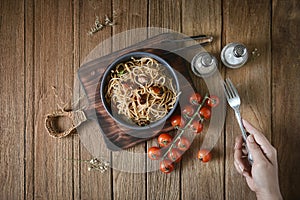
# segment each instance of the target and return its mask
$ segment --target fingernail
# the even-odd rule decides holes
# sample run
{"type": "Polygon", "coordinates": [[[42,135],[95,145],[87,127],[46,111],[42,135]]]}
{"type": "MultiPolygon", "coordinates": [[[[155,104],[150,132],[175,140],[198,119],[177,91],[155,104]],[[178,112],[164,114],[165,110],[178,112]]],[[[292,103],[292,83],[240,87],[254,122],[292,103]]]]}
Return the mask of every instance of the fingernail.
{"type": "Polygon", "coordinates": [[[247,138],[247,139],[250,143],[254,143],[254,140],[253,135],[250,134],[247,138]]]}

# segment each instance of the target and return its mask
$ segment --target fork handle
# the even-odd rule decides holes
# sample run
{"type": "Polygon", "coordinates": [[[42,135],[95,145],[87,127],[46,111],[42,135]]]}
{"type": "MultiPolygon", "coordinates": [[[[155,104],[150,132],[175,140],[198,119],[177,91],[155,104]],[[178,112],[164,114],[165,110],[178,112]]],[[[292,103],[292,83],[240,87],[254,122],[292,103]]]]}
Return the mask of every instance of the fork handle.
{"type": "MultiPolygon", "coordinates": [[[[235,111],[235,115],[237,120],[242,133],[242,136],[245,143],[246,143],[247,138],[249,134],[247,132],[245,129],[243,124],[242,121],[241,115],[239,110],[237,108],[235,111]]],[[[252,156],[249,151],[247,145],[245,145],[246,149],[248,153],[248,160],[251,165],[253,164],[253,160],[252,156]]]]}

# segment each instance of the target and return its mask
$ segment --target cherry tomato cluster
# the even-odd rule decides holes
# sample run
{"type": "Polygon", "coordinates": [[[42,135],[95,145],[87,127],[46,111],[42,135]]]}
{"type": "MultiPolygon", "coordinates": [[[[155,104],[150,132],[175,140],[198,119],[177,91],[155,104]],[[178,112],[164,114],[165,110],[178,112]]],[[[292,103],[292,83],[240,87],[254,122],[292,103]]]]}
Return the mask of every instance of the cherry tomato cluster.
{"type": "MultiPolygon", "coordinates": [[[[182,111],[182,115],[173,115],[170,119],[171,124],[174,128],[180,130],[174,137],[168,133],[161,133],[158,138],[159,147],[155,146],[148,149],[148,157],[153,160],[157,160],[161,159],[160,166],[160,170],[164,173],[171,173],[174,169],[174,163],[178,163],[181,159],[184,152],[188,150],[192,142],[183,135],[186,129],[191,128],[195,134],[201,133],[203,129],[203,124],[204,120],[209,120],[211,116],[211,109],[215,107],[219,104],[219,98],[216,96],[210,96],[206,95],[203,99],[199,93],[193,93],[189,98],[189,104],[184,107],[182,111]]],[[[201,149],[198,153],[197,158],[203,162],[207,162],[212,158],[210,151],[205,149],[201,149]]]]}
{"type": "Polygon", "coordinates": [[[153,160],[157,160],[162,159],[161,163],[160,164],[160,170],[165,173],[169,173],[174,170],[174,163],[179,163],[185,151],[189,149],[191,143],[186,137],[182,136],[181,137],[177,139],[176,143],[172,143],[174,138],[171,134],[167,133],[161,133],[157,139],[159,146],[154,146],[148,149],[148,157],[153,160]]]}

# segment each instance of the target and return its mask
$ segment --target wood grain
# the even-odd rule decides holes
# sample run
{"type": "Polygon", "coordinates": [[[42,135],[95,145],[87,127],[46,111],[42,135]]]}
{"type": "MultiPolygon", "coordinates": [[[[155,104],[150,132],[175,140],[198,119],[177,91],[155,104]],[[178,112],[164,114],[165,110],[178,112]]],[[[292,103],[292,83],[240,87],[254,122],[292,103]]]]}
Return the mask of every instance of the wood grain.
{"type": "MultiPolygon", "coordinates": [[[[88,35],[88,32],[95,23],[96,16],[99,16],[100,23],[104,23],[104,15],[108,15],[110,18],[112,12],[111,1],[98,1],[100,0],[84,1],[80,0],[78,10],[79,20],[79,63],[82,64],[93,57],[90,54],[97,45],[107,38],[111,36],[111,28],[106,28],[92,35],[88,35]]],[[[88,172],[88,167],[85,163],[81,163],[80,167],[78,183],[77,187],[80,192],[80,199],[112,199],[111,174],[111,168],[106,173],[102,174],[96,171],[88,172]]],[[[81,160],[88,160],[94,157],[103,157],[108,158],[110,162],[110,153],[107,151],[103,140],[97,140],[99,143],[99,151],[104,152],[100,156],[98,152],[93,152],[94,147],[92,142],[88,140],[88,144],[83,142],[92,134],[99,134],[99,128],[97,124],[91,121],[85,124],[79,131],[81,141],[81,145],[78,154],[81,160]]],[[[111,48],[109,47],[105,49],[101,49],[101,53],[106,54],[111,53],[111,48]]],[[[83,92],[79,94],[82,96],[83,92]]]]}
{"type": "MultiPolygon", "coordinates": [[[[146,144],[142,143],[138,145],[127,150],[128,153],[116,152],[112,152],[113,160],[113,164],[115,168],[113,171],[113,195],[114,199],[145,199],[146,192],[145,191],[145,173],[128,173],[128,170],[132,172],[138,172],[138,169],[145,169],[145,157],[141,156],[140,159],[136,159],[137,157],[135,153],[145,154],[145,145],[146,144]]],[[[113,0],[113,10],[118,11],[119,13],[116,19],[117,25],[113,27],[113,35],[132,29],[135,29],[147,26],[147,7],[144,5],[147,5],[147,0],[131,0],[127,1],[117,0],[113,0]]],[[[140,41],[147,39],[147,32],[141,32],[141,34],[138,30],[131,35],[125,33],[119,39],[121,40],[115,39],[113,41],[113,51],[123,48],[140,41]]]]}
{"type": "MultiPolygon", "coordinates": [[[[270,12],[271,9],[270,2],[234,1],[228,1],[223,2],[223,46],[231,42],[240,42],[245,44],[249,50],[250,56],[253,49],[257,48],[261,55],[260,57],[251,57],[246,65],[238,69],[226,69],[226,77],[230,77],[239,92],[242,104],[240,108],[242,116],[253,124],[264,133],[267,138],[271,139],[271,52],[270,29],[271,25],[270,12]]],[[[248,187],[243,177],[239,175],[234,167],[233,158],[233,149],[236,136],[240,135],[240,131],[233,112],[229,109],[226,121],[226,162],[225,169],[226,181],[225,186],[226,194],[226,199],[256,199],[255,195],[248,187]]]]}
{"type": "Polygon", "coordinates": [[[34,1],[30,0],[25,3],[24,11],[25,13],[25,34],[24,32],[25,40],[25,86],[24,90],[25,96],[25,113],[24,117],[26,121],[25,122],[25,141],[24,145],[25,149],[25,159],[26,163],[25,168],[25,176],[24,181],[26,185],[25,190],[25,199],[34,199],[34,167],[35,169],[34,162],[34,117],[35,113],[34,104],[34,76],[35,72],[34,57],[34,22],[33,24],[34,18],[34,1]]]}
{"type": "MultiPolygon", "coordinates": [[[[240,69],[231,70],[219,64],[219,70],[224,77],[230,77],[236,86],[242,98],[242,115],[262,131],[278,150],[279,176],[282,193],[285,199],[300,199],[299,181],[300,176],[298,168],[299,162],[298,148],[300,141],[298,136],[300,112],[298,104],[300,100],[299,89],[299,36],[300,4],[297,0],[283,1],[260,1],[222,0],[205,1],[169,0],[165,1],[151,0],[128,1],[116,0],[105,1],[99,0],[53,0],[37,1],[33,0],[9,1],[0,1],[0,71],[1,114],[0,127],[0,182],[0,199],[255,199],[254,193],[250,191],[245,181],[235,170],[233,164],[233,154],[234,138],[240,133],[232,111],[228,109],[224,134],[213,148],[214,159],[210,163],[202,164],[194,160],[198,145],[203,141],[204,135],[195,140],[191,150],[187,152],[172,174],[166,175],[159,171],[137,174],[120,171],[117,167],[102,174],[95,171],[88,172],[86,163],[65,161],[69,158],[87,160],[97,156],[104,156],[114,163],[124,163],[124,156],[115,154],[111,157],[103,141],[99,141],[101,155],[81,142],[83,136],[90,133],[99,134],[99,128],[96,123],[88,122],[80,133],[60,140],[50,138],[44,128],[44,115],[58,109],[57,105],[71,100],[74,75],[81,64],[91,58],[90,52],[101,42],[115,34],[134,28],[152,26],[167,28],[189,35],[209,34],[214,36],[213,44],[204,48],[219,59],[220,49],[228,43],[236,41],[244,43],[250,52],[257,48],[256,56],[251,56],[248,63],[240,69]],[[103,23],[105,14],[111,17],[115,13],[116,26],[106,28],[92,36],[86,34],[94,24],[96,14],[103,23]],[[55,86],[57,94],[61,100],[55,96],[51,86],[55,86]]],[[[129,39],[116,41],[98,53],[104,55],[133,42],[152,36],[153,32],[129,39]]],[[[151,169],[159,165],[143,157],[136,164],[133,159],[127,159],[133,166],[151,169]]],[[[155,139],[130,149],[130,153],[145,153],[148,148],[157,144],[155,139]]],[[[202,93],[206,90],[205,83],[200,79],[192,76],[197,90],[202,93]]],[[[75,91],[81,95],[83,90],[79,89],[75,91]]]]}
{"type": "MultiPolygon", "coordinates": [[[[80,6],[80,0],[74,0],[73,3],[73,42],[74,40],[73,49],[73,70],[74,70],[73,74],[77,74],[78,69],[80,65],[80,6]]],[[[73,199],[80,199],[81,197],[81,170],[81,163],[79,162],[74,162],[73,165],[73,199]]],[[[73,158],[81,158],[81,144],[80,137],[73,135],[73,158]]],[[[73,86],[73,100],[79,98],[80,98],[81,93],[80,92],[80,88],[76,88],[76,78],[74,78],[73,86]]]]}
{"type": "MultiPolygon", "coordinates": [[[[170,174],[163,174],[159,169],[159,163],[151,160],[147,159],[147,164],[148,170],[153,169],[157,170],[147,173],[147,199],[168,199],[173,200],[180,199],[180,171],[181,165],[179,164],[176,165],[176,169],[170,174]]],[[[156,0],[154,1],[150,0],[149,3],[149,11],[148,22],[149,26],[154,27],[158,27],[170,29],[180,32],[181,30],[181,0],[174,0],[162,1],[156,0]]],[[[147,141],[147,150],[152,146],[157,146],[156,138],[151,141],[147,141]]],[[[150,37],[157,33],[155,33],[150,31],[149,34],[150,37]]]]}
{"type": "MultiPolygon", "coordinates": [[[[224,147],[223,133],[214,146],[209,146],[212,150],[213,160],[210,162],[205,164],[196,159],[197,153],[204,145],[204,139],[209,139],[210,135],[206,136],[209,123],[203,123],[206,128],[200,136],[196,136],[190,149],[183,158],[183,163],[181,173],[181,177],[182,199],[224,199],[224,190],[223,186],[224,182],[224,177],[221,175],[225,172],[223,168],[224,162],[224,155],[223,151],[224,147]],[[183,189],[185,188],[190,188],[187,190],[183,189]]],[[[182,7],[183,11],[182,18],[182,24],[183,32],[188,35],[198,35],[203,34],[212,35],[214,39],[213,43],[205,47],[206,50],[214,55],[218,58],[217,54],[220,50],[221,38],[220,39],[222,18],[221,13],[221,1],[215,0],[217,1],[183,1],[182,7]]],[[[197,91],[202,95],[208,92],[206,84],[203,80],[198,77],[192,75],[193,80],[197,91]]]]}
{"type": "Polygon", "coordinates": [[[0,6],[0,11],[1,15],[0,22],[0,36],[1,40],[0,57],[0,79],[1,83],[0,90],[1,96],[0,104],[1,102],[0,110],[1,114],[0,121],[0,164],[1,168],[0,177],[1,184],[0,189],[0,199],[23,199],[25,195],[24,186],[25,182],[24,175],[25,162],[24,161],[24,132],[25,123],[24,114],[25,116],[24,105],[25,100],[24,91],[24,49],[25,51],[24,44],[24,20],[22,20],[24,13],[23,1],[1,1],[0,6]]]}
{"type": "Polygon", "coordinates": [[[72,176],[72,162],[64,160],[72,157],[72,138],[67,138],[64,140],[56,140],[48,136],[44,126],[44,118],[45,114],[53,112],[53,109],[58,109],[57,104],[62,106],[63,102],[67,102],[71,95],[66,86],[72,84],[73,78],[70,74],[73,75],[73,66],[72,47],[73,43],[72,36],[72,26],[68,26],[72,21],[72,1],[39,1],[35,3],[34,15],[35,17],[34,22],[35,26],[34,43],[34,62],[35,68],[34,77],[34,97],[33,101],[35,110],[34,119],[34,166],[36,166],[34,173],[34,199],[51,199],[56,198],[71,199],[73,195],[72,176]],[[52,86],[55,87],[55,91],[60,98],[56,98],[53,92],[52,86]],[[54,11],[55,15],[52,14],[54,11]]]}
{"type": "MultiPolygon", "coordinates": [[[[150,27],[156,27],[170,29],[174,31],[176,31],[181,32],[181,28],[182,24],[181,20],[182,10],[181,12],[182,1],[180,0],[170,0],[164,1],[154,0],[150,0],[149,5],[149,11],[148,22],[150,27]]],[[[150,31],[149,35],[153,35],[154,34],[150,31]]]]}
{"type": "Polygon", "coordinates": [[[278,152],[279,170],[279,177],[282,194],[285,199],[300,199],[300,192],[298,183],[300,178],[300,173],[298,169],[300,157],[299,153],[295,153],[299,147],[300,143],[299,134],[300,127],[299,123],[300,115],[300,109],[299,105],[300,99],[300,93],[299,95],[300,85],[299,77],[300,71],[300,61],[299,56],[300,44],[299,40],[300,6],[299,1],[277,1],[273,1],[272,10],[272,22],[273,20],[272,29],[272,101],[273,122],[272,127],[272,141],[278,152]]]}

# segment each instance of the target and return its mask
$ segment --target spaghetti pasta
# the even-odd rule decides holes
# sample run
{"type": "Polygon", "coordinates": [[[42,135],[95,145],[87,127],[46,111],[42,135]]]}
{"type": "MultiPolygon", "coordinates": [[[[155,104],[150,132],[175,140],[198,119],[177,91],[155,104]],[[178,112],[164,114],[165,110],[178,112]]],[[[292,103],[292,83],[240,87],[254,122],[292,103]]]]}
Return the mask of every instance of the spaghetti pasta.
{"type": "Polygon", "coordinates": [[[106,102],[117,108],[118,114],[123,115],[127,118],[132,120],[136,124],[140,126],[144,126],[163,118],[175,105],[178,95],[173,83],[172,78],[169,77],[162,64],[158,63],[155,59],[148,57],[144,57],[137,59],[131,56],[131,60],[118,64],[115,69],[111,70],[109,83],[106,88],[106,94],[105,96],[106,102]]]}

